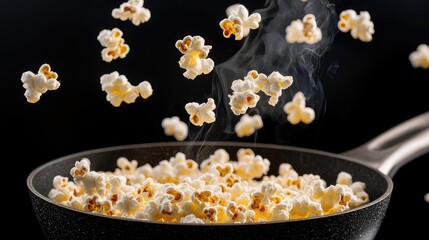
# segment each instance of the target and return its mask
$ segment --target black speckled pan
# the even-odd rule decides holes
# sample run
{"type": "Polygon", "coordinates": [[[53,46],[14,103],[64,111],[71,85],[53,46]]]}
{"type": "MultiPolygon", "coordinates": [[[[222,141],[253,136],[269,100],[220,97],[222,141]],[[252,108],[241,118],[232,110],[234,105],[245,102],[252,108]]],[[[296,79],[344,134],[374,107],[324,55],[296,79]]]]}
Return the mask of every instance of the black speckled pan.
{"type": "Polygon", "coordinates": [[[226,142],[196,142],[143,144],[113,147],[82,152],[63,157],[43,165],[33,171],[26,180],[35,212],[45,235],[48,239],[205,239],[264,239],[373,239],[377,233],[387,210],[393,186],[391,178],[399,167],[429,150],[429,113],[425,113],[390,130],[368,143],[341,155],[312,150],[275,145],[226,142]],[[84,157],[90,158],[92,170],[114,170],[118,156],[138,160],[139,164],[148,163],[155,166],[160,160],[167,159],[180,151],[185,152],[188,157],[201,160],[207,157],[219,148],[224,148],[234,157],[237,150],[243,147],[250,147],[258,154],[271,160],[271,174],[276,174],[279,165],[285,162],[290,163],[299,174],[309,173],[318,174],[330,184],[335,183],[338,172],[343,171],[351,173],[354,181],[362,181],[366,183],[371,202],[365,205],[343,213],[301,220],[295,220],[245,224],[172,224],[108,217],[74,210],[51,201],[47,196],[52,186],[52,178],[57,175],[68,176],[73,163],[84,157]]]}

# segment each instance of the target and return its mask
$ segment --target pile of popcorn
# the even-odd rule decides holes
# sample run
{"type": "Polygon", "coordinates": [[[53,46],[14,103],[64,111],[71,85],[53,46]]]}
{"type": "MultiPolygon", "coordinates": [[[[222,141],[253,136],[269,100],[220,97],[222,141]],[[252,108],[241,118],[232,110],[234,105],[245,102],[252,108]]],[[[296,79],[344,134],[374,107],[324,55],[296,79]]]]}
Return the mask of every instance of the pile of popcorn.
{"type": "Polygon", "coordinates": [[[74,181],[69,181],[67,177],[57,176],[53,179],[53,187],[48,196],[54,201],[74,209],[110,216],[174,223],[246,223],[306,218],[341,212],[363,205],[370,200],[365,190],[365,182],[352,182],[352,176],[344,171],[339,173],[335,185],[327,186],[326,182],[317,175],[309,174],[299,175],[290,164],[284,163],[279,166],[279,176],[267,176],[270,164],[269,160],[257,155],[250,149],[243,149],[237,151],[237,161],[231,161],[228,153],[222,149],[217,150],[199,165],[180,152],[168,160],[164,160],[154,167],[148,164],[139,167],[136,160],[130,161],[122,156],[117,161],[117,169],[113,172],[101,172],[91,171],[89,159],[85,158],[76,162],[70,173],[74,181]]]}

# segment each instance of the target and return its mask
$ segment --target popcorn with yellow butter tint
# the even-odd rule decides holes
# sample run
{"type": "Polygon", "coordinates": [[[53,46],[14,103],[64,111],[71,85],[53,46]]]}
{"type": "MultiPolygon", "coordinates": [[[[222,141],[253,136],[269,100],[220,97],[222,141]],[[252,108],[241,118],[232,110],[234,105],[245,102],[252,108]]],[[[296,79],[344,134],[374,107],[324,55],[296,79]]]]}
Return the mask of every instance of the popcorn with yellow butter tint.
{"type": "Polygon", "coordinates": [[[249,16],[248,9],[244,5],[238,4],[234,4],[227,8],[226,12],[227,14],[227,18],[223,20],[219,24],[223,31],[224,38],[228,38],[232,35],[235,35],[235,40],[240,40],[244,37],[248,36],[251,28],[253,30],[259,28],[259,24],[261,20],[261,15],[258,13],[254,13],[249,16]]]}
{"type": "Polygon", "coordinates": [[[112,15],[115,19],[119,19],[123,21],[130,20],[131,20],[134,25],[137,26],[148,21],[151,17],[151,11],[143,7],[145,1],[141,0],[130,0],[127,2],[125,2],[121,4],[119,8],[117,8],[112,11],[112,15]]]}
{"type": "Polygon", "coordinates": [[[128,53],[129,53],[130,49],[128,45],[124,43],[126,41],[121,37],[123,36],[123,32],[119,29],[117,28],[113,28],[115,29],[109,30],[105,29],[100,32],[97,38],[97,39],[104,48],[101,52],[102,57],[103,61],[110,62],[118,58],[125,58],[128,53]]]}
{"type": "Polygon", "coordinates": [[[314,44],[318,42],[322,39],[322,34],[321,30],[317,26],[316,17],[312,14],[308,14],[303,17],[302,22],[300,19],[292,21],[292,22],[286,29],[286,41],[290,43],[301,43],[314,44]]]}
{"type": "Polygon", "coordinates": [[[90,171],[90,163],[88,159],[77,161],[71,172],[75,182],[68,181],[67,177],[56,176],[53,181],[53,188],[48,196],[54,201],[75,209],[104,215],[161,222],[202,224],[207,223],[247,223],[306,218],[340,212],[362,205],[369,201],[364,183],[352,181],[351,175],[345,172],[339,172],[337,179],[337,184],[328,186],[318,175],[306,174],[300,176],[295,172],[290,164],[284,163],[279,168],[279,176],[266,176],[270,163],[250,149],[238,149],[237,154],[237,161],[230,161],[228,153],[223,149],[219,149],[203,161],[205,171],[198,169],[198,163],[179,152],[168,160],[163,160],[153,168],[148,164],[138,167],[136,160],[130,161],[124,157],[118,158],[115,172],[100,172],[90,171]]]}
{"type": "Polygon", "coordinates": [[[349,9],[341,12],[340,16],[340,20],[338,24],[339,31],[346,32],[350,31],[353,38],[355,39],[359,39],[364,42],[368,42],[372,41],[372,36],[375,32],[374,28],[374,24],[371,20],[370,14],[366,11],[361,11],[359,15],[353,10],[349,9]]]}
{"type": "Polygon", "coordinates": [[[188,134],[188,128],[187,124],[181,121],[180,121],[179,117],[175,116],[174,117],[168,118],[163,119],[161,126],[163,127],[165,135],[170,136],[174,136],[177,141],[184,141],[186,138],[188,134]]]}
{"type": "Polygon", "coordinates": [[[270,98],[268,102],[271,106],[275,106],[278,102],[279,98],[282,94],[282,90],[284,90],[288,88],[292,85],[293,81],[293,77],[291,76],[284,76],[278,72],[274,70],[268,77],[264,74],[259,74],[255,81],[258,87],[268,96],[270,96],[270,98]]]}
{"type": "Polygon", "coordinates": [[[288,114],[287,119],[291,124],[295,125],[301,122],[306,123],[304,124],[309,124],[313,121],[315,117],[315,113],[313,109],[308,107],[306,107],[306,103],[305,102],[306,98],[302,92],[297,92],[290,103],[285,104],[284,109],[284,113],[288,114]]]}
{"type": "Polygon", "coordinates": [[[262,119],[260,115],[248,116],[250,115],[246,114],[241,117],[239,122],[235,125],[235,131],[238,137],[251,136],[257,129],[261,129],[263,127],[263,123],[262,119]]]}
{"type": "Polygon", "coordinates": [[[37,75],[30,71],[24,72],[21,77],[21,80],[23,84],[25,91],[24,95],[29,103],[35,103],[39,101],[42,94],[46,93],[49,90],[57,90],[60,86],[60,82],[56,79],[58,78],[58,74],[52,71],[49,64],[43,64],[40,68],[37,75]]]}
{"type": "Polygon", "coordinates": [[[100,78],[100,82],[103,92],[104,90],[107,94],[106,98],[113,106],[118,107],[120,106],[122,102],[128,103],[134,103],[136,99],[139,95],[145,98],[149,97],[152,93],[152,89],[149,82],[145,81],[141,82],[138,87],[133,86],[124,75],[120,75],[116,71],[109,74],[105,74],[100,78]]]}
{"type": "Polygon", "coordinates": [[[205,40],[200,36],[187,36],[182,40],[178,40],[175,45],[178,50],[183,54],[179,61],[180,68],[187,69],[183,75],[187,78],[193,80],[198,76],[202,74],[208,74],[213,70],[214,64],[213,59],[207,58],[212,46],[208,45],[205,45],[205,40]]]}
{"type": "Polygon", "coordinates": [[[205,123],[209,123],[207,124],[213,123],[216,119],[215,114],[213,111],[215,110],[216,106],[213,99],[209,98],[207,102],[208,103],[203,103],[199,104],[195,102],[187,103],[185,106],[186,112],[190,115],[189,119],[192,124],[196,126],[201,126],[205,123]]]}
{"type": "Polygon", "coordinates": [[[420,44],[417,48],[417,50],[411,53],[409,57],[409,59],[413,67],[416,68],[420,67],[426,69],[428,69],[429,67],[429,46],[426,44],[420,44]]]}

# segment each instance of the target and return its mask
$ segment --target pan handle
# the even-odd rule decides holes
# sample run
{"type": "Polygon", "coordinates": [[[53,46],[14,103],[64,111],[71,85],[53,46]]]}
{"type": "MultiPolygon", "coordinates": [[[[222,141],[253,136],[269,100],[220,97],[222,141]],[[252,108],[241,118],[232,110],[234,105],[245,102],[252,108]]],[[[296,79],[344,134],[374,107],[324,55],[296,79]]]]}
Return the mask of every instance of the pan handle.
{"type": "Polygon", "coordinates": [[[350,157],[364,164],[377,169],[392,178],[399,168],[411,160],[429,152],[429,112],[426,112],[402,123],[392,128],[370,141],[356,148],[341,154],[342,155],[350,157]]]}

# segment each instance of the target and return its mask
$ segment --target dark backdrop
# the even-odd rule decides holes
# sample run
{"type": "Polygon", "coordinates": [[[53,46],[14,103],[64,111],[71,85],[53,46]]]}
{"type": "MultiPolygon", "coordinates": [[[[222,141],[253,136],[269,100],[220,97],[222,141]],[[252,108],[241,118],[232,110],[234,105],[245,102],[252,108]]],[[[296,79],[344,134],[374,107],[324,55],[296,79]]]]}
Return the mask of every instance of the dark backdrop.
{"type": "MultiPolygon", "coordinates": [[[[145,6],[153,12],[152,20],[136,28],[129,21],[123,22],[110,17],[111,10],[119,5],[121,1],[93,0],[22,0],[2,2],[2,12],[0,16],[1,70],[3,74],[1,82],[1,117],[3,124],[2,136],[7,145],[3,146],[5,170],[14,177],[3,177],[6,190],[12,193],[11,197],[3,198],[11,224],[25,228],[20,234],[31,232],[35,238],[40,238],[41,234],[31,207],[25,184],[28,173],[39,165],[57,157],[88,149],[134,143],[168,141],[174,140],[165,136],[160,125],[161,120],[167,116],[178,115],[185,119],[183,107],[186,102],[205,99],[211,91],[211,78],[203,78],[187,82],[181,75],[183,71],[176,65],[180,54],[172,47],[175,41],[187,34],[204,36],[210,45],[223,45],[222,51],[211,51],[210,56],[218,63],[225,61],[240,48],[241,42],[222,38],[220,28],[206,28],[224,18],[224,9],[235,1],[228,0],[222,1],[146,1],[145,6]],[[133,84],[149,79],[156,93],[147,100],[137,99],[136,103],[115,108],[105,101],[105,93],[100,90],[99,77],[115,70],[126,75],[133,84]],[[28,70],[35,72],[45,62],[50,64],[59,75],[62,84],[59,90],[46,93],[37,104],[26,103],[20,78],[22,73],[28,70]],[[127,58],[107,63],[100,60],[101,47],[96,38],[101,29],[119,27],[124,31],[125,40],[132,48],[127,58]]],[[[326,110],[320,119],[283,144],[319,149],[338,153],[354,148],[402,121],[429,110],[426,85],[429,80],[429,70],[413,69],[407,57],[421,43],[429,44],[429,24],[426,20],[429,2],[425,0],[391,1],[348,0],[334,2],[338,13],[349,8],[369,11],[374,22],[376,31],[373,42],[366,44],[351,38],[350,34],[338,33],[332,47],[324,59],[322,79],[326,98],[326,110]],[[333,64],[338,68],[329,68],[333,64]]],[[[416,227],[418,217],[428,218],[429,204],[424,203],[423,196],[429,189],[427,176],[429,155],[425,155],[402,168],[394,178],[395,188],[389,211],[379,234],[380,240],[404,230],[412,234],[427,234],[427,230],[416,227]],[[402,228],[391,227],[398,223],[402,228]]],[[[260,132],[257,142],[277,143],[273,129],[268,126],[260,132]]],[[[264,1],[241,1],[252,10],[263,7],[264,1]]],[[[254,137],[243,141],[254,141],[254,137]]]]}

